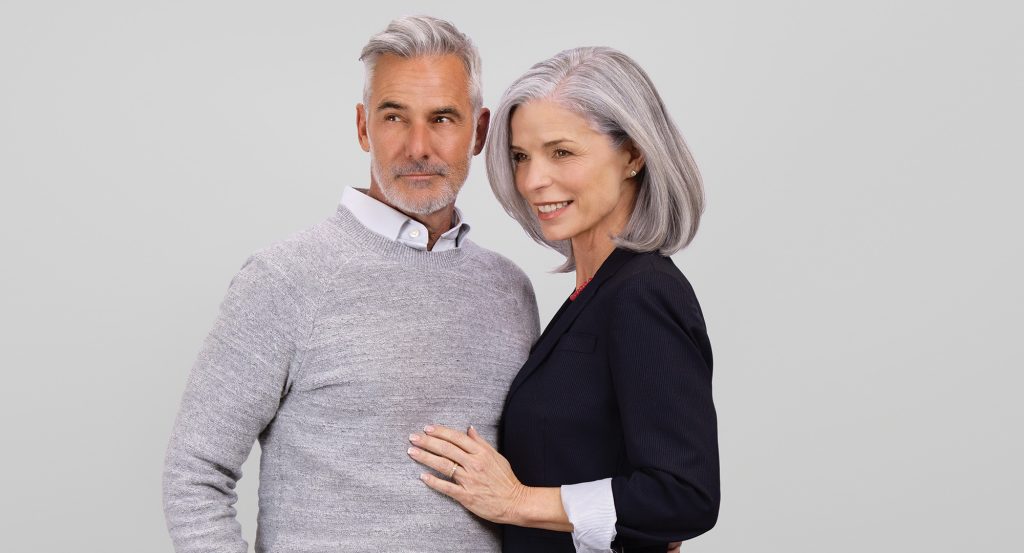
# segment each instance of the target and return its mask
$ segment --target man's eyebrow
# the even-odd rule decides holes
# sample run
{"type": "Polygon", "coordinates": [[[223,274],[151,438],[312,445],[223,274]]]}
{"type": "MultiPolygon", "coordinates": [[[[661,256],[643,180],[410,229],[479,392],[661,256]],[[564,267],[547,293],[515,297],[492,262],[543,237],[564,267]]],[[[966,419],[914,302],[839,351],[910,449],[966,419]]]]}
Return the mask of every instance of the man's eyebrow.
{"type": "Polygon", "coordinates": [[[449,115],[458,118],[462,118],[462,113],[457,107],[453,106],[445,106],[434,110],[430,113],[434,116],[443,115],[449,115]]]}
{"type": "Polygon", "coordinates": [[[377,111],[381,111],[389,109],[402,110],[406,109],[406,106],[394,101],[384,100],[376,107],[377,111]]]}

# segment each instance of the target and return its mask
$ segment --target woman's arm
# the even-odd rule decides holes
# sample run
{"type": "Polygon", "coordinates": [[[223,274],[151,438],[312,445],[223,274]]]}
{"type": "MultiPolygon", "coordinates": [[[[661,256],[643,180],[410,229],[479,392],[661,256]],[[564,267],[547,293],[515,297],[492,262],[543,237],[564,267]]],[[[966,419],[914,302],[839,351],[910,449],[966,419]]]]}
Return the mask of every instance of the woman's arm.
{"type": "Polygon", "coordinates": [[[617,538],[642,542],[671,542],[689,539],[709,530],[717,520],[720,496],[716,413],[712,397],[712,357],[702,314],[692,290],[681,274],[657,269],[633,275],[616,289],[609,308],[608,360],[620,412],[625,452],[632,471],[611,479],[617,517],[617,538]]]}
{"type": "MultiPolygon", "coordinates": [[[[617,289],[609,312],[608,356],[621,418],[626,455],[632,472],[610,479],[616,513],[615,530],[618,538],[645,543],[670,542],[670,549],[681,540],[692,538],[710,529],[717,520],[719,501],[719,477],[716,416],[711,391],[711,352],[700,308],[692,291],[681,275],[654,270],[636,275],[617,289]]],[[[414,437],[410,454],[415,460],[447,476],[458,463],[451,482],[428,474],[422,477],[429,486],[451,497],[479,516],[495,522],[570,532],[574,529],[564,510],[560,488],[529,488],[518,482],[507,461],[471,429],[472,436],[438,426],[414,437]]]]}
{"type": "Polygon", "coordinates": [[[452,475],[450,481],[425,473],[420,478],[430,487],[453,498],[476,515],[492,522],[566,532],[571,532],[573,528],[563,508],[559,487],[531,487],[523,485],[514,474],[507,460],[499,453],[471,427],[467,434],[441,426],[427,426],[422,434],[414,434],[409,437],[414,446],[407,451],[413,459],[441,474],[452,475]]]}
{"type": "MultiPolygon", "coordinates": [[[[430,487],[453,498],[473,513],[491,522],[572,533],[574,529],[563,506],[560,487],[532,487],[521,484],[512,471],[507,460],[479,435],[472,426],[466,434],[441,426],[427,426],[423,434],[410,434],[410,440],[414,445],[408,449],[408,454],[416,461],[442,474],[452,474],[452,480],[446,480],[427,473],[421,474],[421,479],[430,487]]],[[[667,553],[679,553],[680,542],[668,543],[667,553]]]]}

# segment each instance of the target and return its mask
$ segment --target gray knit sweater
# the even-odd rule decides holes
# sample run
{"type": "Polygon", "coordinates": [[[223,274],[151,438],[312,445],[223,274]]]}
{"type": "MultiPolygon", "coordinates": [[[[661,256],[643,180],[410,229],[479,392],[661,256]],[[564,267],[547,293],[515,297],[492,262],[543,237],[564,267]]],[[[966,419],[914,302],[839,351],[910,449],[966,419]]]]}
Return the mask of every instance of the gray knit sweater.
{"type": "Polygon", "coordinates": [[[193,367],[168,448],[164,476],[164,508],[171,537],[178,552],[246,552],[233,506],[241,467],[257,438],[262,448],[256,552],[421,551],[497,551],[500,547],[496,528],[466,512],[460,505],[426,487],[417,477],[425,469],[407,457],[408,435],[433,422],[463,429],[472,424],[493,443],[506,391],[537,335],[539,324],[532,286],[521,270],[508,260],[465,240],[460,248],[439,252],[418,251],[370,232],[342,207],[331,218],[250,258],[231,283],[217,319],[193,367]]]}

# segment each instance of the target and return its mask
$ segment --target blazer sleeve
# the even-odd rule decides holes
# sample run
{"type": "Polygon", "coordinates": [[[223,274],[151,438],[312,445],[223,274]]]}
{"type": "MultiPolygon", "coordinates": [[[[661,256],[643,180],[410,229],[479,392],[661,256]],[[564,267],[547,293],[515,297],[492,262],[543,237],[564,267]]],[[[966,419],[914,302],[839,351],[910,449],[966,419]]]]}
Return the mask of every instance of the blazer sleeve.
{"type": "Polygon", "coordinates": [[[712,356],[700,307],[688,283],[678,276],[654,270],[634,275],[621,284],[612,302],[608,355],[616,397],[620,408],[626,459],[633,472],[612,478],[612,489],[617,517],[616,530],[619,541],[662,543],[690,539],[711,529],[717,521],[720,498],[716,411],[712,400],[712,356]]]}

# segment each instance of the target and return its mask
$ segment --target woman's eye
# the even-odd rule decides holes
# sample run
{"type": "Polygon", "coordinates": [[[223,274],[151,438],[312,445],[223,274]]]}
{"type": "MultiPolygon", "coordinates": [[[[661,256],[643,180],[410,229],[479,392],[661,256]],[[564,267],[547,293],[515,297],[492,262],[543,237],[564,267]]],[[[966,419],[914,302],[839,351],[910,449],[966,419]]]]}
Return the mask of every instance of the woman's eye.
{"type": "Polygon", "coordinates": [[[569,151],[562,149],[558,149],[553,152],[554,157],[559,158],[567,157],[568,156],[573,155],[569,151]]]}
{"type": "Polygon", "coordinates": [[[514,164],[515,163],[519,163],[526,160],[526,155],[520,152],[514,152],[511,157],[514,164]]]}

